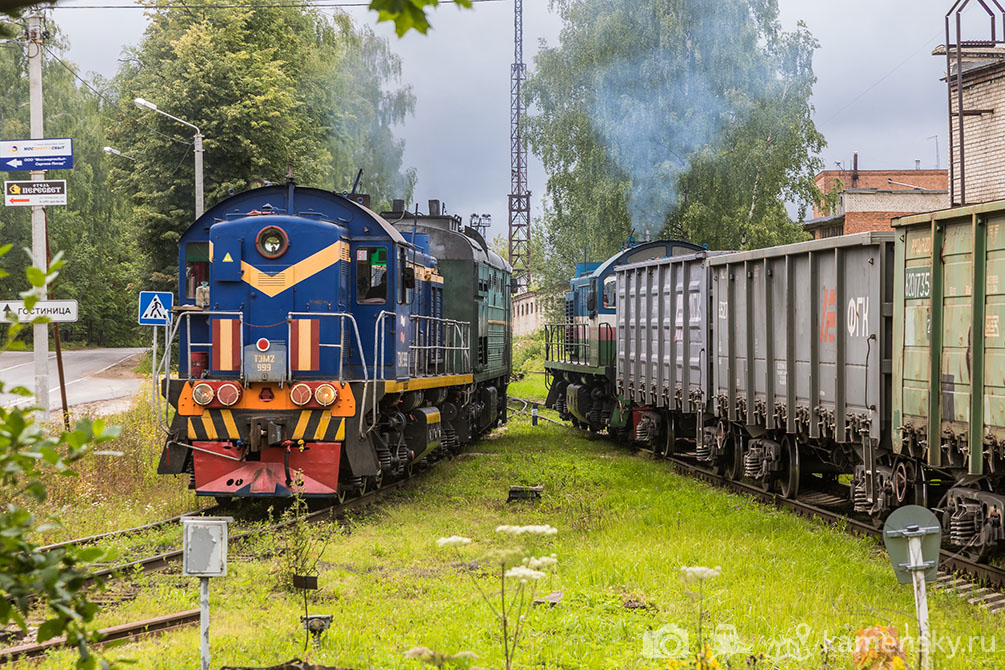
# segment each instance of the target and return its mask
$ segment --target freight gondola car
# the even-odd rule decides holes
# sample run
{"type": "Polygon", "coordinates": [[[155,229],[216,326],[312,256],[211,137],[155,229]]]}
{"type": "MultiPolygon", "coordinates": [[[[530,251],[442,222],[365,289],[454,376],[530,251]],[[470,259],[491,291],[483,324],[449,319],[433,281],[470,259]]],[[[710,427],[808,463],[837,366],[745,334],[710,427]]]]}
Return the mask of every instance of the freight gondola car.
{"type": "Polygon", "coordinates": [[[367,207],[367,199],[289,184],[249,190],[220,202],[193,223],[179,240],[179,290],[171,333],[179,351],[178,374],[163,381],[163,392],[175,412],[158,468],[160,474],[189,474],[195,493],[219,498],[292,495],[339,497],[380,485],[386,477],[410,473],[414,465],[460,447],[505,418],[510,329],[510,267],[469,230],[461,230],[454,217],[411,215],[410,236],[367,207]],[[469,302],[467,311],[454,307],[463,296],[469,302]]]}
{"type": "MultiPolygon", "coordinates": [[[[547,367],[553,381],[547,404],[579,424],[667,455],[689,458],[734,478],[748,478],[792,498],[803,488],[847,489],[849,506],[879,523],[895,508],[908,504],[928,505],[940,513],[948,541],[978,555],[1005,543],[1005,354],[999,323],[1005,316],[1005,235],[1005,201],[903,218],[894,222],[896,233],[862,233],[753,251],[668,255],[632,263],[615,263],[616,368],[596,371],[585,361],[567,361],[569,322],[548,327],[547,367]],[[609,408],[598,423],[570,410],[585,397],[592,407],[609,408]],[[585,395],[582,389],[590,379],[602,379],[585,395]]],[[[599,333],[579,330],[575,342],[599,340],[599,333]]]]}

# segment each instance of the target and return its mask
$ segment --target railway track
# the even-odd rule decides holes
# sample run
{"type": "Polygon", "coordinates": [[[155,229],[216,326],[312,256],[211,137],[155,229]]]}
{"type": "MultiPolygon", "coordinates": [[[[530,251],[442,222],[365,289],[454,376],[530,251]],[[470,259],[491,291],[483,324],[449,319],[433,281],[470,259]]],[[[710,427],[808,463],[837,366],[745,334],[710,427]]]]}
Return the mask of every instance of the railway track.
{"type": "MultiPolygon", "coordinates": [[[[200,619],[200,610],[195,609],[111,627],[98,631],[102,638],[98,645],[121,640],[131,640],[165,632],[181,627],[198,623],[200,619]]],[[[42,643],[26,644],[0,650],[0,663],[8,663],[42,656],[52,650],[67,646],[66,637],[58,637],[42,643]]]]}
{"type": "MultiPolygon", "coordinates": [[[[838,525],[855,534],[872,537],[882,541],[882,529],[844,513],[840,508],[846,497],[823,491],[809,491],[795,499],[786,498],[776,493],[764,491],[761,487],[737,480],[733,480],[700,467],[689,461],[673,457],[665,459],[680,473],[694,477],[730,491],[749,496],[780,509],[786,509],[806,518],[818,518],[832,525],[838,525]]],[[[972,560],[954,551],[942,549],[940,553],[940,568],[939,579],[935,586],[966,599],[971,604],[984,607],[995,613],[1005,613],[1005,569],[972,560]]],[[[524,403],[524,410],[532,401],[511,396],[509,400],[516,400],[524,403]]],[[[571,428],[568,424],[548,419],[552,422],[571,428]]]]}
{"type": "MultiPolygon", "coordinates": [[[[508,396],[508,402],[517,402],[523,405],[520,409],[516,409],[509,407],[515,414],[522,414],[531,418],[532,414],[526,410],[532,405],[537,405],[543,410],[542,403],[512,396],[508,396]]],[[[539,414],[538,419],[562,426],[567,425],[560,421],[539,414]]]]}
{"type": "MultiPolygon", "coordinates": [[[[109,581],[120,575],[138,571],[146,573],[162,570],[181,560],[183,551],[179,548],[94,571],[87,585],[92,585],[99,579],[109,581]]],[[[369,505],[404,485],[409,479],[403,479],[384,485],[380,488],[343,502],[308,514],[305,518],[312,523],[341,518],[350,510],[369,505]]],[[[293,525],[293,520],[279,522],[262,527],[244,531],[229,535],[229,542],[234,543],[269,532],[281,529],[293,525]]]]}
{"type": "Polygon", "coordinates": [[[118,530],[64,541],[40,547],[39,551],[45,552],[61,548],[82,546],[105,540],[139,533],[164,527],[177,522],[186,517],[214,514],[220,510],[218,504],[211,507],[190,512],[131,528],[118,530]]]}
{"type": "MultiPolygon", "coordinates": [[[[120,577],[140,573],[151,573],[166,569],[182,560],[183,549],[173,549],[168,551],[93,571],[85,586],[93,586],[99,579],[107,583],[120,577]]],[[[120,639],[134,638],[167,630],[198,621],[199,611],[193,610],[175,614],[165,615],[100,631],[110,636],[104,642],[120,639]]],[[[308,522],[315,523],[343,518],[348,512],[374,503],[408,483],[410,479],[406,478],[385,484],[380,488],[345,501],[310,513],[305,517],[308,522]]],[[[0,650],[0,663],[38,656],[65,644],[65,639],[59,638],[39,644],[27,643],[0,650]]],[[[180,516],[136,528],[69,541],[48,546],[48,550],[77,543],[85,544],[114,536],[151,528],[178,521],[187,515],[180,516]]],[[[293,519],[229,535],[229,542],[233,544],[269,532],[282,529],[293,524],[293,519]]],[[[136,596],[134,588],[125,599],[136,596]]],[[[207,508],[203,513],[217,508],[207,508]]]]}

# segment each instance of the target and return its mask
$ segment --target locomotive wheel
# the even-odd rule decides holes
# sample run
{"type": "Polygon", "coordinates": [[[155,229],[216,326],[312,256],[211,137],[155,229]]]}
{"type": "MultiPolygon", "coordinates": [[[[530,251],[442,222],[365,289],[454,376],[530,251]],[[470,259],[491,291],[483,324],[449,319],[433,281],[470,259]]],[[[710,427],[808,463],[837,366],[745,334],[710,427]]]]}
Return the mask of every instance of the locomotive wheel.
{"type": "Polygon", "coordinates": [[[783,440],[782,445],[782,462],[783,470],[779,477],[782,496],[788,499],[793,499],[798,497],[800,477],[800,470],[798,452],[798,442],[790,436],[786,436],[783,440]]]}

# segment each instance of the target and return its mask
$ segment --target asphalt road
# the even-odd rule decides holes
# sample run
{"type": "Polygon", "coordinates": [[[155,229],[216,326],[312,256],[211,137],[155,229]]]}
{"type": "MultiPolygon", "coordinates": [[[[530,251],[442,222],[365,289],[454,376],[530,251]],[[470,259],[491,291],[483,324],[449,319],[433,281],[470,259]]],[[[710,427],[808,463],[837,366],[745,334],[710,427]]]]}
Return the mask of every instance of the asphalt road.
{"type": "MultiPolygon", "coordinates": [[[[126,375],[102,375],[119,362],[146,350],[142,348],[112,348],[63,351],[63,363],[68,403],[70,406],[86,403],[109,400],[133,395],[143,382],[143,378],[126,375]]],[[[30,350],[0,353],[0,380],[6,388],[20,385],[34,391],[34,369],[33,354],[30,350]]],[[[50,408],[55,409],[61,406],[58,374],[55,353],[50,351],[49,361],[50,408]]],[[[35,398],[19,396],[8,393],[0,393],[0,406],[28,405],[35,398]]]]}

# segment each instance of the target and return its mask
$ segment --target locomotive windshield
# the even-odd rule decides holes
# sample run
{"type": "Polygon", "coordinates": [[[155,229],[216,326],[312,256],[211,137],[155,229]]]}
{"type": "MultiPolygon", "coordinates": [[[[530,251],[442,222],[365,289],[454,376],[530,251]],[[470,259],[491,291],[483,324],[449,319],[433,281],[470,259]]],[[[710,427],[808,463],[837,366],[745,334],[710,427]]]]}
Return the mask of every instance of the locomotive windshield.
{"type": "Polygon", "coordinates": [[[385,302],[387,297],[387,250],[383,247],[364,247],[357,250],[356,270],[357,274],[357,299],[360,304],[381,304],[385,302]]]}

